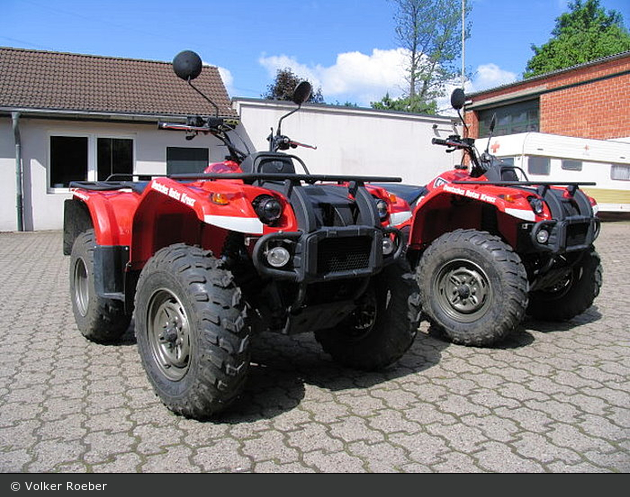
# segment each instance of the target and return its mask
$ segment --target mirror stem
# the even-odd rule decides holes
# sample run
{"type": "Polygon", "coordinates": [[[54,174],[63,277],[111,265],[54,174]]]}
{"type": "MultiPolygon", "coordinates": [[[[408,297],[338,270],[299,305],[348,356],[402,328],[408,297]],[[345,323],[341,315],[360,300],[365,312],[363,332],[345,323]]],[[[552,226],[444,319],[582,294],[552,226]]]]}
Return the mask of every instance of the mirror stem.
{"type": "Polygon", "coordinates": [[[192,84],[191,79],[192,78],[188,78],[187,82],[192,88],[208,102],[215,108],[215,117],[219,117],[219,109],[217,105],[198,89],[192,84]]]}
{"type": "Polygon", "coordinates": [[[293,114],[299,110],[301,106],[298,106],[297,108],[291,111],[283,116],[279,119],[277,131],[277,135],[281,135],[281,125],[283,120],[293,114]]]}

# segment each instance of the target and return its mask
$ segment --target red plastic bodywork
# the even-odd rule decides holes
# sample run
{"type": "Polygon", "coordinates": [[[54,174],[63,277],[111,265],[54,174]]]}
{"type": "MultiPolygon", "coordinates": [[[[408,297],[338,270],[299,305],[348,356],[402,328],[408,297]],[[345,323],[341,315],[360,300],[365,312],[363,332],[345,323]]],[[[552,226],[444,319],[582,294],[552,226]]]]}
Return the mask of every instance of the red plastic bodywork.
{"type": "MultiPolygon", "coordinates": [[[[107,246],[130,246],[130,264],[127,269],[141,269],[148,259],[160,248],[175,243],[195,244],[220,254],[228,230],[239,231],[255,237],[278,231],[297,231],[297,222],[292,210],[287,208],[288,202],[282,195],[263,188],[245,184],[240,180],[205,180],[186,183],[165,177],[152,179],[140,194],[128,189],[108,191],[98,191],[83,189],[73,189],[74,197],[80,200],[87,206],[93,223],[97,244],[107,246]],[[283,216],[272,226],[262,224],[252,206],[252,202],[258,195],[274,195],[283,205],[283,216]]],[[[227,162],[210,165],[206,172],[217,172],[217,168],[224,167],[224,172],[240,172],[227,162]]]]}
{"type": "MultiPolygon", "coordinates": [[[[241,232],[251,239],[279,231],[290,232],[298,231],[298,223],[287,199],[281,193],[243,183],[240,179],[196,180],[184,182],[166,177],[151,179],[140,194],[130,188],[108,191],[73,188],[74,198],[83,202],[89,211],[98,245],[107,246],[129,246],[129,263],[126,270],[139,270],[154,253],[161,248],[176,243],[198,245],[217,254],[221,253],[228,232],[241,232]],[[274,195],[284,207],[282,217],[272,226],[261,223],[251,203],[260,195],[274,195]]],[[[236,162],[226,161],[209,165],[203,173],[242,173],[236,162]]],[[[410,208],[382,189],[375,187],[372,193],[386,200],[392,211],[410,208]]]]}
{"type": "MultiPolygon", "coordinates": [[[[416,204],[411,218],[397,227],[401,229],[409,230],[409,246],[413,249],[422,249],[442,234],[457,229],[478,229],[482,224],[485,206],[496,210],[497,228],[507,242],[513,247],[517,245],[518,227],[523,222],[536,222],[553,219],[546,203],[543,212],[539,215],[534,212],[527,197],[538,196],[535,192],[527,192],[510,186],[456,183],[469,181],[473,182],[486,181],[485,177],[471,178],[466,170],[455,169],[443,173],[426,185],[428,192],[416,204]]],[[[564,195],[570,195],[567,190],[564,195]]],[[[562,187],[551,187],[561,189],[562,187]]]]}

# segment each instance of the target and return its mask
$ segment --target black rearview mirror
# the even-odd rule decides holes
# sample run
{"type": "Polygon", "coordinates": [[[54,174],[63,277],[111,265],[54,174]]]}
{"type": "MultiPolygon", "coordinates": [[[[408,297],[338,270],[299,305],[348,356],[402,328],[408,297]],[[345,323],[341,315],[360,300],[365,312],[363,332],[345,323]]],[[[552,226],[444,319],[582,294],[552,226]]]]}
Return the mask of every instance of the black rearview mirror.
{"type": "Polygon", "coordinates": [[[192,51],[186,50],[188,51],[183,51],[176,55],[172,63],[175,74],[182,79],[188,81],[197,78],[200,74],[202,70],[202,61],[198,54],[192,51]]]}
{"type": "Polygon", "coordinates": [[[464,91],[460,88],[456,88],[452,93],[451,98],[451,104],[453,108],[457,110],[461,110],[464,106],[466,98],[464,91]]]}
{"type": "Polygon", "coordinates": [[[310,98],[312,90],[312,85],[308,81],[304,81],[299,84],[294,91],[293,97],[292,101],[299,106],[306,102],[310,98]]]}

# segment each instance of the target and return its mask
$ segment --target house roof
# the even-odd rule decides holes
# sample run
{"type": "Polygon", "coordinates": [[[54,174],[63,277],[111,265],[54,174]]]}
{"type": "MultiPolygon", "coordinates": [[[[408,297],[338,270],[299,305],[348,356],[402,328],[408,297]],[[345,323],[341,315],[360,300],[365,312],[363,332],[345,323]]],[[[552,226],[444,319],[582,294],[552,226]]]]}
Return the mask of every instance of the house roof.
{"type": "MultiPolygon", "coordinates": [[[[0,109],[81,114],[105,114],[114,119],[125,116],[144,117],[200,115],[214,115],[215,109],[206,100],[175,75],[170,63],[142,60],[0,47],[0,109]]],[[[221,116],[236,116],[217,67],[204,65],[201,75],[194,81],[194,85],[217,105],[221,116]]]]}
{"type": "Polygon", "coordinates": [[[468,98],[476,98],[487,94],[491,94],[501,90],[512,88],[517,88],[520,86],[526,86],[538,81],[542,84],[550,78],[559,74],[571,72],[588,67],[603,64],[620,59],[630,58],[630,50],[616,54],[600,58],[587,62],[560,69],[525,79],[476,92],[467,95],[468,98]]]}

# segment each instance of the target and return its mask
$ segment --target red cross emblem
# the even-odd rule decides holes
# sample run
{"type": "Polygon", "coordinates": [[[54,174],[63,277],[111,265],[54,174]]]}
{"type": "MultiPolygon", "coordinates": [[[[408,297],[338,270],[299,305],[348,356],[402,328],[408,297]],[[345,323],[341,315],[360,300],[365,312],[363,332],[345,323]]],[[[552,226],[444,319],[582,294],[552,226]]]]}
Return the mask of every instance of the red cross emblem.
{"type": "Polygon", "coordinates": [[[491,149],[493,154],[496,154],[498,149],[500,148],[500,144],[497,142],[496,142],[490,147],[491,149]]]}

